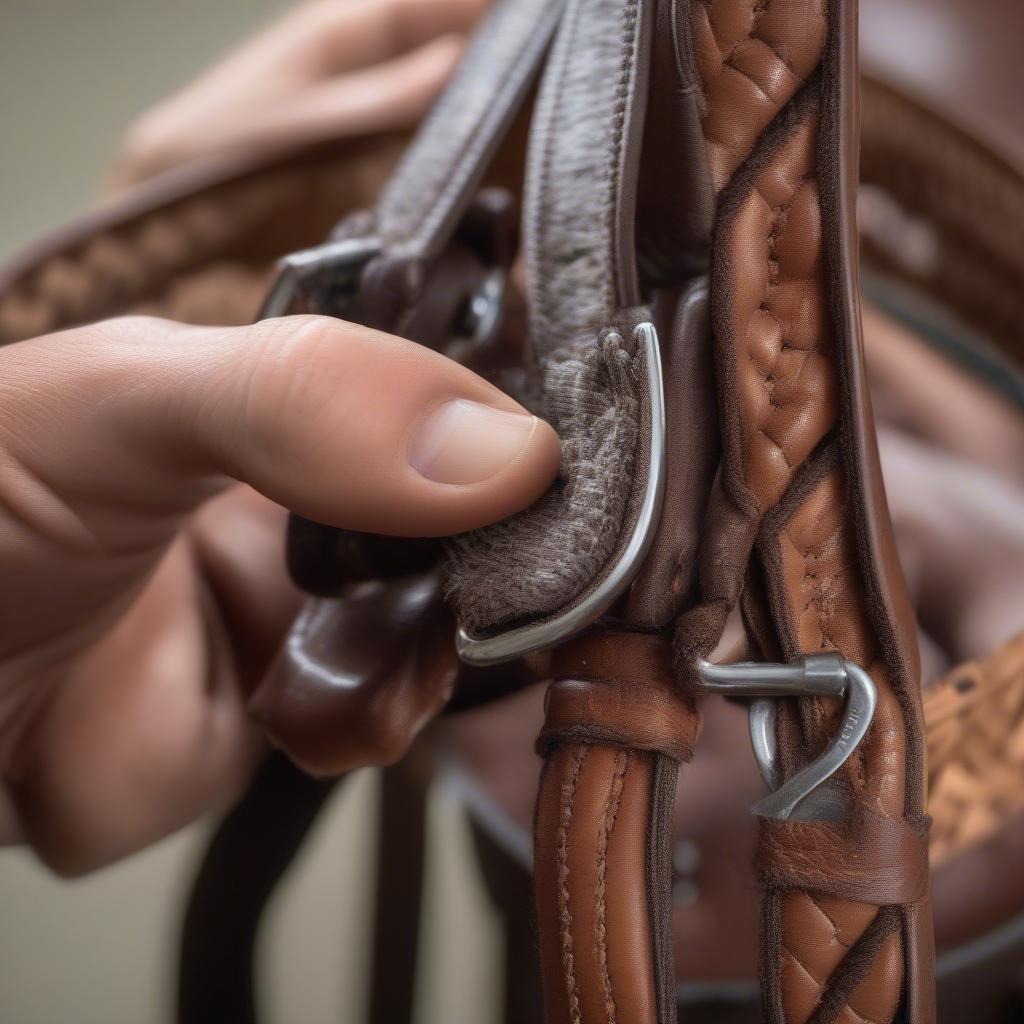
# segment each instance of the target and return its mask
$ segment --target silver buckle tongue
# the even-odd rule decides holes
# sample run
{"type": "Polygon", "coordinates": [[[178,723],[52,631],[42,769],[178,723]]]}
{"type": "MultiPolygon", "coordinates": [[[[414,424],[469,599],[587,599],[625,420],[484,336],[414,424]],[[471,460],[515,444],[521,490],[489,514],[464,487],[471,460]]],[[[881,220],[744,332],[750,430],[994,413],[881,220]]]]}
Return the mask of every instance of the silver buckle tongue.
{"type": "Polygon", "coordinates": [[[865,736],[871,724],[877,700],[875,685],[865,670],[835,654],[806,655],[798,664],[760,663],[713,664],[704,660],[699,663],[700,676],[705,689],[728,696],[752,698],[749,710],[750,735],[754,753],[763,777],[771,792],[752,806],[752,812],[760,816],[785,820],[794,817],[798,805],[830,779],[849,758],[865,736]],[[775,698],[783,696],[844,696],[846,700],[839,730],[821,756],[780,785],[775,730],[775,698]]]}

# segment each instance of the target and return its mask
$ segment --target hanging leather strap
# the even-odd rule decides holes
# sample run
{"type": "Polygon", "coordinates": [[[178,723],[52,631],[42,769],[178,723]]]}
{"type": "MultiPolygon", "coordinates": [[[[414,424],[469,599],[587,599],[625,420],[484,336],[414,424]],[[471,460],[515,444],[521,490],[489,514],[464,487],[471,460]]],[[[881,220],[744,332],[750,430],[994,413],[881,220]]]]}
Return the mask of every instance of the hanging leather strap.
{"type": "MultiPolygon", "coordinates": [[[[674,969],[671,946],[670,830],[678,763],[690,757],[700,723],[692,700],[674,685],[670,646],[660,634],[637,631],[637,620],[614,631],[598,631],[565,644],[554,652],[545,726],[537,745],[545,759],[535,821],[534,875],[546,1024],[665,1024],[675,1020],[674,969]]],[[[635,207],[653,25],[653,3],[633,1],[570,0],[546,71],[531,137],[525,218],[533,348],[544,359],[574,334],[612,323],[639,300],[635,252],[635,207]]]]}
{"type": "Polygon", "coordinates": [[[437,255],[450,239],[513,121],[523,105],[563,11],[565,0],[502,0],[494,6],[477,31],[456,72],[378,199],[373,216],[373,232],[389,254],[419,259],[437,255]]]}

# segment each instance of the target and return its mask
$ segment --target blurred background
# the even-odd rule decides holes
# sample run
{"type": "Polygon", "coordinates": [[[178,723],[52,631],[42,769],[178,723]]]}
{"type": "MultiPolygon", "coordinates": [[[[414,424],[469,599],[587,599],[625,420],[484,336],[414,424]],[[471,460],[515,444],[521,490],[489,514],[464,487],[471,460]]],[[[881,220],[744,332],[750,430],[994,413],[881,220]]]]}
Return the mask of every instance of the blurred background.
{"type": "MultiPolygon", "coordinates": [[[[0,151],[0,260],[28,242],[89,208],[98,196],[124,129],[137,115],[174,90],[288,4],[280,0],[3,0],[0,11],[0,118],[5,143],[0,151]]],[[[177,944],[184,902],[211,823],[196,826],[127,861],[78,881],[57,881],[21,850],[0,850],[0,1020],[5,1024],[136,1024],[163,1024],[172,1020],[177,944]]],[[[264,1021],[338,1024],[363,1019],[369,935],[375,773],[367,770],[339,792],[272,905],[259,952],[258,974],[264,1021]]],[[[497,967],[494,935],[468,855],[468,833],[454,798],[444,789],[433,798],[429,811],[446,841],[428,850],[429,893],[424,924],[426,962],[420,974],[419,1022],[487,1021],[497,967]],[[444,893],[445,919],[432,911],[444,893]]]]}

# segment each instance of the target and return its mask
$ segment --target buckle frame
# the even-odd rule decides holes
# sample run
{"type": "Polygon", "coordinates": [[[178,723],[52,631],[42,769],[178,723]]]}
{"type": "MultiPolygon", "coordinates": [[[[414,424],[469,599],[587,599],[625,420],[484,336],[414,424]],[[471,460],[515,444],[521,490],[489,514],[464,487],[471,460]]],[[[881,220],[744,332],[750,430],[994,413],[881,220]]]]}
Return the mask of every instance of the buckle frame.
{"type": "Polygon", "coordinates": [[[759,816],[787,820],[804,816],[796,812],[802,802],[823,787],[849,759],[870,728],[877,702],[876,687],[865,669],[835,654],[806,655],[798,664],[762,663],[748,662],[720,666],[703,660],[698,665],[701,682],[707,690],[728,696],[753,698],[748,713],[752,747],[762,775],[771,792],[753,805],[751,812],[759,816]],[[775,699],[782,696],[844,696],[846,700],[838,731],[822,754],[786,781],[781,783],[775,732],[776,710],[775,699]]]}
{"type": "Polygon", "coordinates": [[[286,315],[303,285],[328,271],[341,283],[350,297],[357,291],[361,273],[366,264],[382,251],[381,241],[371,237],[330,242],[308,249],[297,251],[283,257],[277,263],[277,274],[257,317],[260,320],[286,315]]]}

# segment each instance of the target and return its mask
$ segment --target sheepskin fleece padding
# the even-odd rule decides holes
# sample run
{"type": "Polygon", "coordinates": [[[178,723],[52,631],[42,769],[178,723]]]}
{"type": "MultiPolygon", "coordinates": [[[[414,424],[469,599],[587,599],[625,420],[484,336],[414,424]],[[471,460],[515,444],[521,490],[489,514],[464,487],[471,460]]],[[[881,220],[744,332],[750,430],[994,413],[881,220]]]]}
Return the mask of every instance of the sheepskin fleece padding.
{"type": "Polygon", "coordinates": [[[478,634],[502,624],[553,613],[579,595],[602,570],[616,548],[629,502],[640,426],[639,381],[643,359],[629,352],[619,332],[607,330],[584,358],[549,363],[545,382],[546,416],[563,438],[561,475],[554,487],[528,511],[497,524],[456,537],[448,544],[449,564],[447,592],[466,628],[478,634]]]}
{"type": "Polygon", "coordinates": [[[555,427],[562,441],[561,473],[557,484],[532,508],[499,524],[454,539],[449,546],[447,592],[463,625],[474,635],[555,613],[570,606],[604,571],[620,546],[631,510],[637,453],[641,448],[646,374],[642,354],[634,351],[633,327],[650,316],[645,310],[617,309],[616,264],[633,237],[617,238],[623,222],[621,204],[633,191],[624,185],[626,145],[636,84],[637,6],[610,4],[603,0],[570,0],[548,61],[531,128],[524,215],[531,345],[542,393],[540,412],[555,427]]]}

